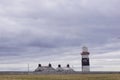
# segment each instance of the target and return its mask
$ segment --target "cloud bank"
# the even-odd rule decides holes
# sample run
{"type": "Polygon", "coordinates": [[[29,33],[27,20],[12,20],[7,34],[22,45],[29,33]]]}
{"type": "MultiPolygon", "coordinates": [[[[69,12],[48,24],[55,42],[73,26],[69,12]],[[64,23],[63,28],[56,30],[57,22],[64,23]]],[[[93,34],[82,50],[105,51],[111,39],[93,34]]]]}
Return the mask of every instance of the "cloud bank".
{"type": "Polygon", "coordinates": [[[24,65],[25,64],[31,64],[31,70],[35,69],[34,65],[39,64],[37,63],[47,64],[50,62],[54,64],[54,65],[61,64],[66,65],[64,64],[70,63],[76,70],[80,70],[81,64],[80,59],[81,61],[80,51],[81,53],[81,47],[85,45],[89,47],[89,50],[91,53],[90,57],[91,61],[91,70],[106,70],[110,71],[114,69],[115,71],[120,70],[120,69],[119,69],[115,67],[120,67],[119,63],[120,59],[119,60],[120,54],[119,55],[120,49],[120,26],[120,9],[119,11],[120,5],[119,6],[120,1],[118,0],[70,0],[72,1],[66,0],[34,0],[36,1],[30,0],[0,0],[0,63],[1,65],[10,64],[14,64],[19,63],[24,65]]]}

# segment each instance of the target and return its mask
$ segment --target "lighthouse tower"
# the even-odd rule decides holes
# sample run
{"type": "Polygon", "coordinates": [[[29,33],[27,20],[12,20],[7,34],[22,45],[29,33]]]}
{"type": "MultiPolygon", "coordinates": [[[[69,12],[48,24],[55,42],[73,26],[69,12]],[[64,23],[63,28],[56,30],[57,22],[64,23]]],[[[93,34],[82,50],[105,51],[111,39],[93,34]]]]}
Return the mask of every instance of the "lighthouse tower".
{"type": "Polygon", "coordinates": [[[90,70],[89,55],[91,53],[88,52],[88,48],[87,47],[83,47],[82,50],[81,57],[82,55],[82,61],[81,59],[82,65],[82,72],[89,72],[90,70]]]}

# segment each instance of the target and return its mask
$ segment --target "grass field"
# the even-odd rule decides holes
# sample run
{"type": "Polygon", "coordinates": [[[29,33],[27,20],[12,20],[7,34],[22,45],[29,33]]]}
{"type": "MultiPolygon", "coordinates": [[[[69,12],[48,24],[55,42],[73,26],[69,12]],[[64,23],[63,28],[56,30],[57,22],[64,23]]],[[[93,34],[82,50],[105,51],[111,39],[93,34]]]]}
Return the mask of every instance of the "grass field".
{"type": "Polygon", "coordinates": [[[74,75],[70,74],[72,75],[0,75],[0,80],[120,80],[120,74],[72,74],[74,75]]]}

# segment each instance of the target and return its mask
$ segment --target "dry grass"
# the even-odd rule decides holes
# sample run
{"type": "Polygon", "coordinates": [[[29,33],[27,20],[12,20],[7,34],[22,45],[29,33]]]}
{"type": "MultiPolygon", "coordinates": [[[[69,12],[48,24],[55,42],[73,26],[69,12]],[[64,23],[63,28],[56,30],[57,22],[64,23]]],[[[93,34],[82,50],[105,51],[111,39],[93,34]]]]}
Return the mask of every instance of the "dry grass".
{"type": "Polygon", "coordinates": [[[72,75],[0,75],[0,80],[120,80],[120,74],[74,74],[72,75]]]}

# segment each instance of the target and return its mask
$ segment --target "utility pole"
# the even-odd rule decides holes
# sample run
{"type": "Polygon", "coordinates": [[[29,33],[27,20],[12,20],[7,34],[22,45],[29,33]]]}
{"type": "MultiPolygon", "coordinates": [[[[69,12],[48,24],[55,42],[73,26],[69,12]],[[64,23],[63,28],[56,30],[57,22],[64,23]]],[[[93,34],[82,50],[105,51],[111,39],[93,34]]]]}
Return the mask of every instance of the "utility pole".
{"type": "Polygon", "coordinates": [[[29,73],[29,64],[27,64],[28,70],[28,75],[29,73]]]}

